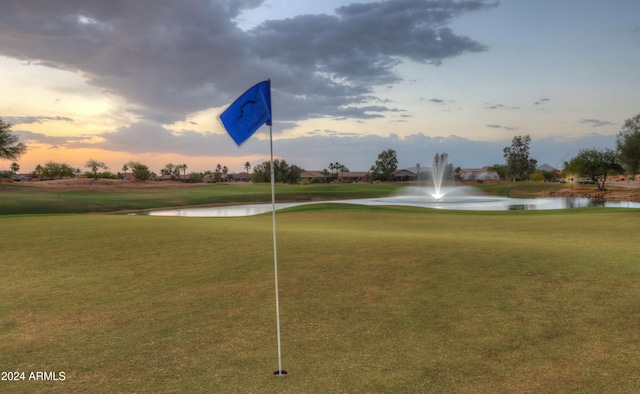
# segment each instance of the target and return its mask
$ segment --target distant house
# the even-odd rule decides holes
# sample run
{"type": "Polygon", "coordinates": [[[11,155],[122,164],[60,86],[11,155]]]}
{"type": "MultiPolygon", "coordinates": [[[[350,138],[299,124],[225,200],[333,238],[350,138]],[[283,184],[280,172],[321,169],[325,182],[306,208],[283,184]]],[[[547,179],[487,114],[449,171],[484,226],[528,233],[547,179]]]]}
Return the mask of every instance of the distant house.
{"type": "Polygon", "coordinates": [[[16,181],[28,182],[29,181],[32,179],[32,174],[28,173],[22,173],[20,174],[14,175],[13,180],[16,181]]]}
{"type": "Polygon", "coordinates": [[[339,181],[342,183],[366,182],[368,176],[368,172],[339,172],[339,181]]]}
{"type": "Polygon", "coordinates": [[[326,178],[324,174],[318,171],[301,171],[300,176],[301,181],[306,183],[313,182],[315,178],[319,181],[324,182],[326,178]]]}
{"type": "Polygon", "coordinates": [[[240,172],[242,173],[237,173],[231,174],[232,181],[235,182],[242,182],[246,183],[251,181],[251,174],[249,174],[245,172],[240,172]]]}
{"type": "Polygon", "coordinates": [[[217,181],[215,175],[210,173],[203,176],[201,181],[207,183],[222,182],[231,182],[242,183],[242,182],[246,183],[251,181],[251,174],[247,174],[245,171],[240,173],[234,173],[224,174],[220,173],[217,181]]]}
{"type": "Polygon", "coordinates": [[[119,175],[120,179],[128,181],[134,181],[135,179],[134,174],[132,173],[120,173],[119,175]]]}
{"type": "Polygon", "coordinates": [[[407,181],[416,179],[417,176],[415,172],[407,170],[408,169],[399,169],[401,170],[397,170],[391,175],[393,176],[393,180],[398,181],[407,181]]]}
{"type": "MultiPolygon", "coordinates": [[[[302,182],[308,183],[315,182],[324,182],[334,180],[335,173],[328,173],[326,176],[323,172],[317,171],[308,171],[304,170],[306,171],[301,171],[300,177],[302,182]]],[[[343,172],[338,172],[338,181],[341,183],[366,182],[367,178],[368,172],[354,172],[347,171],[343,172]]]]}

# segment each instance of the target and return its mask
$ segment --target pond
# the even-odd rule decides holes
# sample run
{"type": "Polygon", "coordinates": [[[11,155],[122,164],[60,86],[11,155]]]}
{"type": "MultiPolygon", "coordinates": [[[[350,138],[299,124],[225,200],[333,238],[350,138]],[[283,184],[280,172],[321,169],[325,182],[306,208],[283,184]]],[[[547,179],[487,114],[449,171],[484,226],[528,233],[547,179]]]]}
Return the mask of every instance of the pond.
{"type": "MultiPolygon", "coordinates": [[[[623,208],[640,208],[640,203],[621,201],[599,201],[586,198],[543,198],[521,199],[487,196],[474,196],[468,195],[461,197],[451,197],[437,200],[415,195],[401,195],[392,197],[365,199],[310,202],[276,203],[274,209],[279,210],[296,206],[325,203],[356,204],[374,206],[406,206],[435,209],[497,211],[512,210],[547,210],[592,207],[623,208]]],[[[234,217],[251,216],[271,212],[273,204],[256,204],[195,208],[186,208],[162,210],[144,213],[153,216],[213,217],[234,217]]]]}

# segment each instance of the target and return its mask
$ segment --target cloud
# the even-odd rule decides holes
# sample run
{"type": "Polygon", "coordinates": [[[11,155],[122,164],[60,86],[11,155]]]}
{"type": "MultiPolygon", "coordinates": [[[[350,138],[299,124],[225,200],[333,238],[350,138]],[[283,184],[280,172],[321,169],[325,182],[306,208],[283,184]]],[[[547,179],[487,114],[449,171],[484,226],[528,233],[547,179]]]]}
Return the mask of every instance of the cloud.
{"type": "Polygon", "coordinates": [[[485,103],[486,107],[484,107],[491,110],[498,109],[520,109],[520,107],[514,106],[509,106],[499,103],[497,104],[485,103]]]}
{"type": "Polygon", "coordinates": [[[551,100],[547,98],[543,98],[539,100],[534,103],[534,105],[538,106],[539,105],[545,102],[547,102],[551,100]]]}
{"type": "Polygon", "coordinates": [[[504,126],[497,124],[487,124],[486,127],[497,129],[504,129],[508,131],[515,131],[519,130],[519,128],[511,126],[504,126]]]}
{"type": "MultiPolygon", "coordinates": [[[[495,141],[478,141],[454,135],[433,137],[419,133],[401,137],[397,135],[382,136],[347,133],[327,129],[314,131],[305,136],[275,139],[274,144],[274,154],[292,164],[298,165],[308,170],[320,170],[327,167],[331,161],[339,161],[354,171],[366,171],[371,167],[382,150],[396,149],[400,168],[413,167],[417,162],[428,166],[436,153],[448,153],[450,162],[465,169],[504,163],[503,148],[511,145],[511,137],[495,141]]],[[[220,162],[215,158],[229,156],[230,137],[225,134],[203,133],[187,130],[176,133],[150,122],[140,122],[99,136],[58,136],[54,137],[26,131],[15,131],[23,141],[50,145],[50,149],[75,147],[105,149],[130,153],[135,160],[136,155],[172,153],[190,157],[202,156],[211,157],[211,163],[220,162]]],[[[531,156],[541,164],[546,163],[561,169],[563,160],[568,161],[581,149],[595,147],[615,147],[615,135],[590,134],[585,136],[556,136],[531,140],[531,156]]],[[[254,161],[261,156],[267,161],[268,139],[253,137],[239,149],[240,153],[254,161]]]]}
{"type": "Polygon", "coordinates": [[[141,121],[127,126],[121,127],[115,131],[100,134],[101,142],[91,144],[79,143],[73,147],[97,147],[113,151],[121,151],[133,154],[144,153],[174,153],[185,155],[205,156],[210,155],[224,155],[224,149],[218,147],[224,147],[228,150],[230,136],[224,134],[202,133],[190,130],[183,130],[179,133],[175,133],[168,129],[153,122],[141,121]]]}
{"type": "Polygon", "coordinates": [[[47,121],[58,121],[73,122],[74,120],[70,118],[66,117],[58,116],[53,117],[49,116],[28,116],[24,117],[6,117],[5,120],[10,123],[14,125],[25,124],[41,124],[47,121]]]}
{"type": "Polygon", "coordinates": [[[455,33],[450,26],[455,19],[465,14],[496,6],[483,0],[439,1],[400,0],[353,4],[336,9],[334,15],[304,15],[282,20],[268,20],[249,31],[242,30],[235,22],[244,11],[258,7],[263,0],[243,0],[185,1],[157,0],[152,3],[125,0],[99,1],[59,1],[54,4],[33,0],[7,3],[0,14],[0,55],[18,59],[49,67],[81,73],[88,83],[125,98],[131,105],[133,114],[144,120],[167,124],[184,119],[186,114],[227,104],[250,85],[268,77],[272,78],[274,110],[282,121],[297,121],[314,117],[337,117],[350,116],[360,119],[383,116],[394,109],[379,105],[374,112],[369,103],[385,101],[373,93],[378,88],[392,86],[403,79],[396,67],[403,62],[439,65],[447,59],[467,53],[485,51],[486,47],[470,38],[455,33]]]}
{"type": "Polygon", "coordinates": [[[590,125],[593,127],[597,127],[610,126],[615,125],[615,123],[608,121],[604,121],[596,119],[583,119],[578,122],[582,124],[590,125]]]}
{"type": "Polygon", "coordinates": [[[88,142],[91,138],[91,136],[51,136],[43,133],[39,133],[25,130],[16,130],[15,132],[17,136],[19,136],[20,140],[27,143],[32,142],[51,145],[56,147],[65,146],[69,144],[73,141],[84,141],[88,142]]]}

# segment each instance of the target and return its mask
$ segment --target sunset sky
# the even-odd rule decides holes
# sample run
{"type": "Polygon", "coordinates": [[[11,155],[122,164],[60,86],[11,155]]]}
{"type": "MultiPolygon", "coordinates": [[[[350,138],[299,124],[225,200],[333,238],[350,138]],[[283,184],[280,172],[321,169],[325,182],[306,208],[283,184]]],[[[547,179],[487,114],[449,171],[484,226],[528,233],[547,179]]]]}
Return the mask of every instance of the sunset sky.
{"type": "MultiPolygon", "coordinates": [[[[501,1],[395,0],[386,1],[200,0],[58,0],[4,0],[0,6],[0,117],[13,124],[13,130],[30,148],[19,160],[22,173],[50,160],[81,168],[88,159],[103,161],[116,173],[130,160],[141,161],[157,173],[167,163],[188,164],[188,172],[214,170],[217,163],[242,172],[246,161],[256,166],[269,158],[268,126],[263,126],[250,141],[238,148],[217,121],[218,114],[248,87],[271,78],[275,156],[309,170],[321,170],[337,160],[353,171],[368,171],[380,152],[389,148],[397,150],[400,168],[430,165],[436,153],[446,152],[454,166],[472,168],[504,162],[502,151],[516,135],[531,135],[531,157],[559,168],[582,148],[612,148],[624,121],[640,112],[640,0],[505,0],[501,1]]],[[[2,160],[0,170],[9,170],[10,161],[2,160]]]]}

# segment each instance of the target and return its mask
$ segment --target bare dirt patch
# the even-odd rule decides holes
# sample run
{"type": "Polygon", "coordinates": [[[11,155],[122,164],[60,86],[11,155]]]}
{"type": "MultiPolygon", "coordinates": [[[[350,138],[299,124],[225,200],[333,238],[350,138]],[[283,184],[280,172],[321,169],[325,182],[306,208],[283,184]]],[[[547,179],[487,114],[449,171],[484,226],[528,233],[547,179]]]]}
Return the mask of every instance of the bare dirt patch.
{"type": "Polygon", "coordinates": [[[560,197],[581,197],[601,200],[640,202],[640,180],[626,181],[606,181],[605,186],[606,190],[602,191],[597,190],[595,186],[589,185],[578,185],[550,193],[551,196],[560,197]]]}

